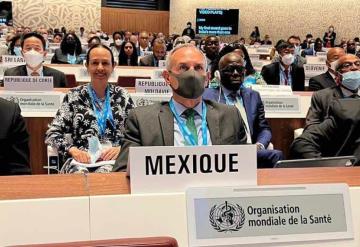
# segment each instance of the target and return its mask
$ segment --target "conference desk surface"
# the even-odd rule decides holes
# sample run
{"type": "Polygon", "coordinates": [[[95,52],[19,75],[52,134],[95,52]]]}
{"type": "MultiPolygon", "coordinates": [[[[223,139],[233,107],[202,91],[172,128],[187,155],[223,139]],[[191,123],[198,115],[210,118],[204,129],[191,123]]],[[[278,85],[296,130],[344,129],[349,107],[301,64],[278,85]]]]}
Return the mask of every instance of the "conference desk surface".
{"type": "MultiPolygon", "coordinates": [[[[90,174],[86,175],[76,174],[46,175],[12,176],[6,176],[0,177],[0,200],[24,199],[43,198],[69,197],[84,196],[130,194],[130,180],[123,171],[118,173],[102,174],[90,174]]],[[[360,167],[347,167],[333,168],[299,168],[259,169],[257,172],[258,185],[278,185],[301,184],[328,183],[346,183],[350,186],[360,186],[360,167]]]]}

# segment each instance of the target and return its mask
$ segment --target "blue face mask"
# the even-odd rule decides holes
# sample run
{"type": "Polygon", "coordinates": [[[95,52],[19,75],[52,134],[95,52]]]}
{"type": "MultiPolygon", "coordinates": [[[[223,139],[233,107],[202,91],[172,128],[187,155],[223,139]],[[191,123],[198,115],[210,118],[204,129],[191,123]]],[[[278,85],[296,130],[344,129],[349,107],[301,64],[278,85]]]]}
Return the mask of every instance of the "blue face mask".
{"type": "Polygon", "coordinates": [[[346,88],[352,91],[357,91],[360,85],[360,71],[351,71],[343,74],[342,75],[342,82],[341,84],[346,88]]]}
{"type": "Polygon", "coordinates": [[[13,49],[16,56],[22,56],[21,50],[22,51],[21,47],[14,47],[14,49],[13,49]]]}

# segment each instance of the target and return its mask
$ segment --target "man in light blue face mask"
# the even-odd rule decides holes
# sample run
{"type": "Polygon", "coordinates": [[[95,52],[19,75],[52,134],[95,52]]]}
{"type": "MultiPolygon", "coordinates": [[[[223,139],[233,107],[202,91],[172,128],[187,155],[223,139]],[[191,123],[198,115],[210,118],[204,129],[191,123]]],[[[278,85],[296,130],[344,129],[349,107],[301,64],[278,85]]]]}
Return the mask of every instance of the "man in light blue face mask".
{"type": "Polygon", "coordinates": [[[360,96],[359,92],[360,80],[360,60],[357,56],[348,54],[339,59],[339,63],[336,70],[338,74],[337,81],[340,84],[343,95],[346,98],[350,97],[353,98],[359,98],[360,96]]]}
{"type": "Polygon", "coordinates": [[[287,42],[293,45],[294,47],[294,53],[295,61],[294,61],[298,66],[302,66],[306,63],[306,59],[305,58],[301,56],[301,41],[299,36],[295,36],[293,35],[288,38],[287,42]]]}
{"type": "Polygon", "coordinates": [[[356,56],[351,54],[347,54],[340,57],[335,67],[336,75],[335,82],[336,80],[337,85],[332,87],[321,90],[314,93],[311,100],[311,105],[307,114],[305,131],[309,126],[323,122],[327,115],[329,106],[334,99],[349,98],[359,98],[360,74],[360,59],[356,56]]]}

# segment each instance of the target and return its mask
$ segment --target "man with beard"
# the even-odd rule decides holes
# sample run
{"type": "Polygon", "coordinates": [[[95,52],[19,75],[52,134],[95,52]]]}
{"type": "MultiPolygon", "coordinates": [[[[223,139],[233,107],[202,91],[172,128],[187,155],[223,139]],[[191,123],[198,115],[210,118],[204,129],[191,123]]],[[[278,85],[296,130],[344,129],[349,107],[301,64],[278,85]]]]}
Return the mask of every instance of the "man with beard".
{"type": "Polygon", "coordinates": [[[207,67],[206,71],[211,71],[212,66],[216,59],[219,53],[220,47],[220,42],[218,37],[216,36],[207,36],[205,39],[204,50],[206,55],[207,61],[207,67]]]}
{"type": "Polygon", "coordinates": [[[238,110],[232,106],[228,106],[207,100],[203,100],[202,96],[208,81],[208,74],[206,71],[206,58],[200,50],[191,44],[186,44],[178,46],[171,51],[166,60],[166,69],[163,73],[163,76],[168,85],[172,88],[173,94],[170,102],[161,102],[144,107],[139,107],[130,112],[126,123],[124,141],[121,150],[114,167],[112,171],[120,171],[126,169],[128,160],[129,148],[139,146],[187,146],[210,145],[227,145],[246,144],[246,135],[243,122],[238,110]],[[221,129],[222,122],[226,124],[221,129]]]}
{"type": "MultiPolygon", "coordinates": [[[[242,86],[244,79],[245,71],[244,60],[238,53],[232,52],[222,57],[219,62],[219,68],[221,79],[221,85],[217,88],[207,88],[203,96],[206,99],[213,100],[220,103],[224,103],[228,105],[235,105],[238,109],[244,121],[247,138],[248,143],[256,144],[257,148],[258,168],[269,168],[274,166],[277,161],[281,160],[283,156],[281,151],[275,150],[266,150],[269,144],[272,136],[270,127],[265,117],[264,107],[260,97],[259,93],[248,88],[242,86]]],[[[222,127],[226,128],[226,121],[222,127]]]]}

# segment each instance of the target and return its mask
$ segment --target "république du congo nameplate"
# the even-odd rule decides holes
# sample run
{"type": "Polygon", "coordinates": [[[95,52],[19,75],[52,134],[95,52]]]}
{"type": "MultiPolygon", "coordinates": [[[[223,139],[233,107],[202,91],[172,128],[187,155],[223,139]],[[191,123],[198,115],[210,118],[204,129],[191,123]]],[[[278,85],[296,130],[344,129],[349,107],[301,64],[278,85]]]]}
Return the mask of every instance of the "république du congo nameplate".
{"type": "Polygon", "coordinates": [[[131,189],[131,193],[160,193],[185,192],[187,187],[218,186],[233,185],[231,186],[244,185],[256,185],[257,181],[256,168],[257,168],[256,155],[256,145],[217,145],[215,146],[177,147],[169,146],[137,147],[131,147],[129,153],[129,158],[131,189]]]}
{"type": "Polygon", "coordinates": [[[164,79],[136,79],[135,88],[136,93],[156,94],[170,94],[172,91],[170,87],[171,86],[168,86],[164,79]]]}
{"type": "MultiPolygon", "coordinates": [[[[354,237],[353,231],[349,190],[347,184],[320,184],[314,185],[270,186],[246,187],[191,188],[186,191],[189,246],[229,246],[245,244],[250,244],[290,242],[311,241],[324,240],[328,241],[344,239],[341,246],[348,246],[354,237]]],[[[327,246],[325,241],[323,246],[327,246]]]]}

